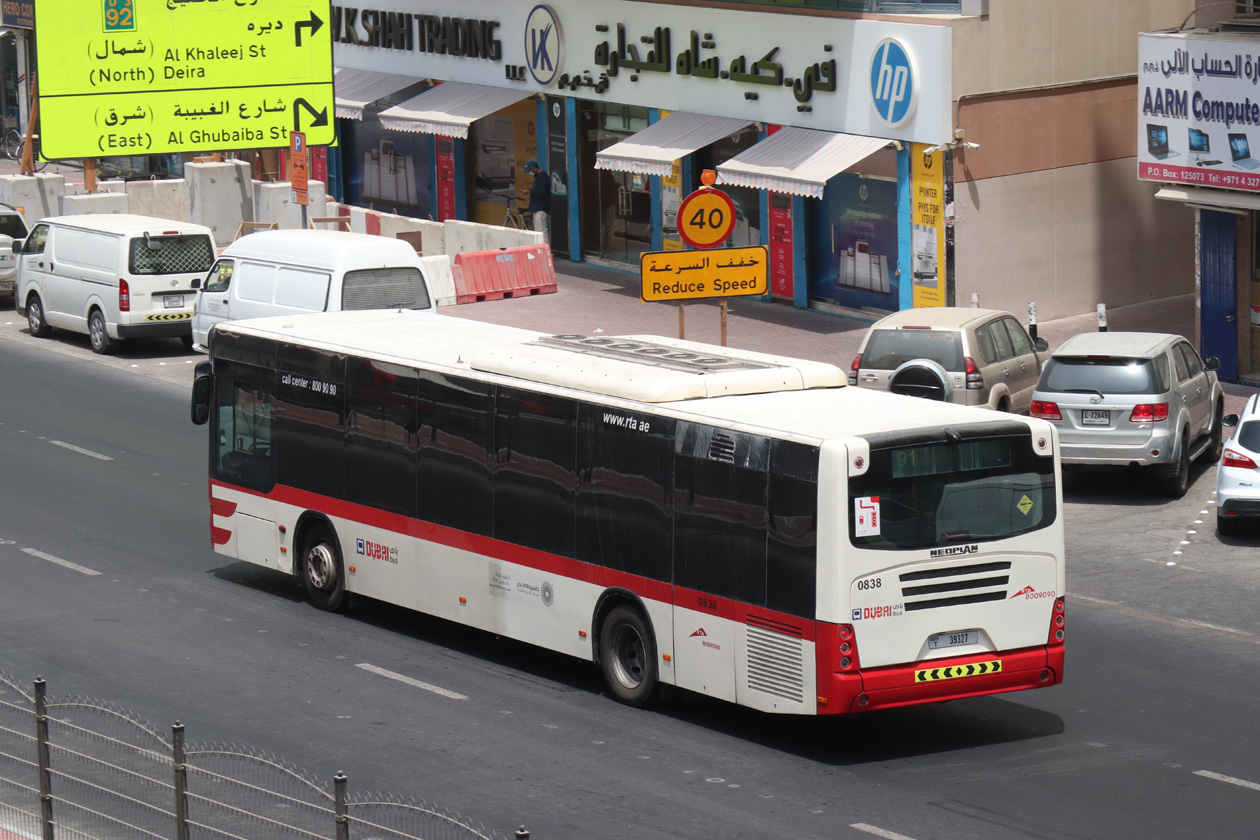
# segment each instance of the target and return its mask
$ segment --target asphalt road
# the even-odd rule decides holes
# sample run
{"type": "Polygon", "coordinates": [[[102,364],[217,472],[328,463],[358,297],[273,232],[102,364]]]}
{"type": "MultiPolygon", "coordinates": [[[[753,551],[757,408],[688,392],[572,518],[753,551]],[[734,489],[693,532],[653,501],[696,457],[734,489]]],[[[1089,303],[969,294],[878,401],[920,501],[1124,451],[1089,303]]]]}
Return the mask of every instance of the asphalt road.
{"type": "Polygon", "coordinates": [[[124,705],[162,729],[180,719],[190,740],[252,743],[326,779],[344,770],[354,790],[386,790],[439,803],[505,833],[524,823],[536,838],[907,838],[918,839],[1255,837],[1260,797],[1260,747],[1255,699],[1260,693],[1260,611],[1256,611],[1260,533],[1221,542],[1213,528],[1212,468],[1200,466],[1185,500],[1158,498],[1139,473],[1072,475],[1067,483],[1069,638],[1066,683],[1055,688],[837,720],[773,717],[684,694],[651,711],[631,710],[606,698],[595,666],[362,599],[343,617],[309,607],[293,580],[214,555],[208,541],[205,430],[188,422],[189,357],[174,340],[139,343],[108,359],[95,358],[77,336],[36,342],[5,307],[0,322],[0,669],[22,680],[46,677],[51,692],[88,694],[124,705]],[[463,697],[454,699],[385,676],[364,666],[399,674],[463,697]]]}

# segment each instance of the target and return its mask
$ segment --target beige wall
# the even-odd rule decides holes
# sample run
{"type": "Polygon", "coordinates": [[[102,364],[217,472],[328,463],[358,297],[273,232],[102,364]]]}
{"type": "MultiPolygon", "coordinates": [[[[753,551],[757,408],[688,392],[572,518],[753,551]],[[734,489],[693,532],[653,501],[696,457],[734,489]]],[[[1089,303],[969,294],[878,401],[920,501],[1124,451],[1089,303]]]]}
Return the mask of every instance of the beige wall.
{"type": "Polygon", "coordinates": [[[1046,320],[1089,312],[1101,301],[1110,307],[1194,292],[1192,211],[1181,204],[1155,199],[1156,184],[1137,181],[1134,157],[955,184],[956,302],[966,306],[972,293],[979,293],[981,305],[1024,314],[1029,300],[1037,300],[1039,319],[1046,320]]]}
{"type": "Polygon", "coordinates": [[[1195,6],[1194,0],[990,0],[989,15],[982,18],[960,18],[953,21],[953,98],[1016,88],[1091,80],[1136,73],[1138,33],[1178,27],[1195,6]]]}

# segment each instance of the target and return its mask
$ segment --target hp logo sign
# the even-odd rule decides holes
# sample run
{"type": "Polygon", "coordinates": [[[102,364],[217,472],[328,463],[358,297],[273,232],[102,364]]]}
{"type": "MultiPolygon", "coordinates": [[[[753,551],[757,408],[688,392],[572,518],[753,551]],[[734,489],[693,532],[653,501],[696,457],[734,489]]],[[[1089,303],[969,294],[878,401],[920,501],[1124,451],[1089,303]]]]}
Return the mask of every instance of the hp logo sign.
{"type": "Polygon", "coordinates": [[[913,115],[917,97],[916,78],[912,57],[897,39],[887,38],[877,44],[871,61],[870,88],[875,109],[881,121],[891,127],[900,127],[913,115]]]}
{"type": "Polygon", "coordinates": [[[524,41],[526,61],[531,75],[539,85],[548,86],[560,72],[562,43],[562,38],[558,17],[550,7],[545,5],[537,5],[531,11],[526,21],[524,31],[524,41]]]}

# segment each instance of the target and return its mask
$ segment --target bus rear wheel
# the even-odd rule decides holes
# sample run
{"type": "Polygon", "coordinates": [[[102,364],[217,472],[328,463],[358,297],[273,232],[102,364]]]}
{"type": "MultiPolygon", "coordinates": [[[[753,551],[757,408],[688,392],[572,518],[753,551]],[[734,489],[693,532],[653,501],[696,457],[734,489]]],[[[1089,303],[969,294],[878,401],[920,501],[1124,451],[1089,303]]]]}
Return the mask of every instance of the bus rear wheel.
{"type": "Polygon", "coordinates": [[[601,627],[599,652],[604,679],[609,689],[618,701],[634,707],[646,706],[653,698],[657,684],[657,667],[653,642],[646,621],[638,611],[628,606],[617,606],[606,615],[601,627]]]}
{"type": "Polygon", "coordinates": [[[321,524],[312,526],[307,534],[302,553],[302,572],[307,592],[312,604],[323,610],[338,612],[346,606],[347,598],[344,581],[344,568],[336,538],[329,528],[321,524]]]}

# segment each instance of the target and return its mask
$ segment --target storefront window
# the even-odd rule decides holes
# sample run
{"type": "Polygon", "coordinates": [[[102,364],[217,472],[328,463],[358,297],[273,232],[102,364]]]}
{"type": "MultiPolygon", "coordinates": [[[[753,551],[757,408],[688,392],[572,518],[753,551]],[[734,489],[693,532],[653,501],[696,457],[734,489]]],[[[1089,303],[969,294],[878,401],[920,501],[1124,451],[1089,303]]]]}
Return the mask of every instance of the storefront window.
{"type": "Polygon", "coordinates": [[[583,252],[594,258],[638,266],[641,254],[651,250],[652,240],[651,212],[651,178],[647,175],[594,169],[596,154],[648,127],[648,112],[646,108],[587,102],[581,102],[578,115],[579,186],[583,220],[581,231],[583,252]]]}
{"type": "MultiPolygon", "coordinates": [[[[731,197],[736,207],[736,224],[729,240],[724,244],[728,247],[745,247],[761,245],[761,191],[753,188],[730,185],[724,185],[720,188],[731,197]]],[[[697,180],[704,169],[714,169],[757,143],[761,135],[755,126],[748,126],[737,134],[722,139],[694,153],[694,174],[697,180]]],[[[692,189],[699,187],[697,183],[692,185],[692,189]]]]}

